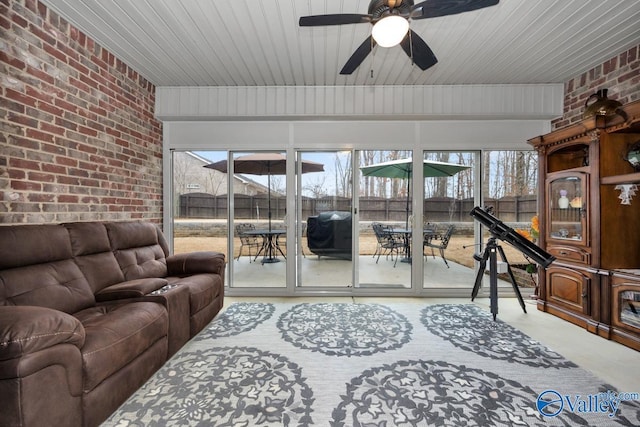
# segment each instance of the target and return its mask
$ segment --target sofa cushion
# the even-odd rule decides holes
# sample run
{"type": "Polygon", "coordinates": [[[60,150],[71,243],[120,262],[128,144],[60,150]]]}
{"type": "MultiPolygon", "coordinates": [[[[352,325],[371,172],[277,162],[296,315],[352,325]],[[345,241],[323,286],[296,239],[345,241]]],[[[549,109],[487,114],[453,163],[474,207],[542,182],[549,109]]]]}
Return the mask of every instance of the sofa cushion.
{"type": "Polygon", "coordinates": [[[167,273],[165,254],[158,237],[159,231],[154,224],[145,222],[114,222],[105,224],[112,249],[126,280],[155,277],[165,277],[167,273]]]}
{"type": "Polygon", "coordinates": [[[85,344],[82,349],[84,377],[84,392],[90,391],[111,375],[123,368],[159,340],[167,336],[168,330],[168,317],[167,312],[163,305],[153,302],[129,302],[120,304],[103,304],[87,309],[75,314],[85,328],[85,344]]]}
{"type": "Polygon", "coordinates": [[[64,224],[65,227],[68,231],[73,255],[77,264],[87,279],[94,293],[96,293],[106,287],[124,281],[124,275],[111,249],[109,238],[104,223],[98,222],[77,222],[64,224]]]}
{"type": "Polygon", "coordinates": [[[66,229],[59,225],[49,224],[47,225],[31,225],[0,227],[0,270],[58,261],[72,258],[71,246],[66,229]]]}
{"type": "Polygon", "coordinates": [[[0,305],[17,305],[24,306],[28,305],[46,307],[72,314],[95,304],[95,299],[88,283],[76,264],[71,260],[66,260],[0,271],[0,282],[4,283],[0,290],[0,305]]]}
{"type": "Polygon", "coordinates": [[[27,306],[0,307],[0,361],[15,358],[60,344],[69,343],[81,348],[84,343],[85,335],[83,326],[76,318],[69,314],[43,307],[27,306]]]}
{"type": "Polygon", "coordinates": [[[73,313],[95,304],[93,293],[86,279],[73,260],[69,237],[66,229],[59,225],[26,225],[11,227],[0,227],[0,284],[0,305],[33,305],[55,309],[68,313],[73,313]]]}

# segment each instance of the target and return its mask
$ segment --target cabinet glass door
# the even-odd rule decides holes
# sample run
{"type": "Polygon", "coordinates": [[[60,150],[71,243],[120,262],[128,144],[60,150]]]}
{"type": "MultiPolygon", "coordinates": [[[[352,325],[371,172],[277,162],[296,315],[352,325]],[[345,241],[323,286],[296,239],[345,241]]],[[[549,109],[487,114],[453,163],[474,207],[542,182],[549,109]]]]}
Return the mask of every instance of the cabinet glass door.
{"type": "Polygon", "coordinates": [[[548,181],[549,212],[548,213],[548,238],[568,242],[573,242],[584,245],[587,241],[588,226],[587,228],[587,204],[586,195],[587,175],[583,173],[572,173],[554,177],[548,181]]]}

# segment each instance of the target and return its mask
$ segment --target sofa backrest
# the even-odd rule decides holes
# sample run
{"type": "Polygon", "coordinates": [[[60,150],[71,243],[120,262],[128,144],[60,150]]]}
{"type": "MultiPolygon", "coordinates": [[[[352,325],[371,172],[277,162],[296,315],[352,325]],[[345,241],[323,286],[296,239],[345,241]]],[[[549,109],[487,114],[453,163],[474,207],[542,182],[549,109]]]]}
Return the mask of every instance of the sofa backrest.
{"type": "Polygon", "coordinates": [[[76,222],[72,223],[63,224],[68,231],[71,245],[72,253],[75,258],[76,263],[85,276],[94,294],[107,287],[124,281],[124,274],[121,269],[111,248],[107,230],[105,224],[101,222],[76,222]]]}
{"type": "Polygon", "coordinates": [[[159,229],[154,223],[133,221],[125,222],[111,222],[105,223],[111,248],[126,280],[155,277],[166,277],[167,271],[166,256],[168,255],[165,248],[166,242],[159,229]]]}
{"type": "Polygon", "coordinates": [[[69,236],[66,228],[61,225],[48,224],[41,225],[0,226],[0,305],[32,305],[51,308],[68,313],[74,313],[88,307],[95,305],[95,298],[87,280],[73,258],[69,236]]]}

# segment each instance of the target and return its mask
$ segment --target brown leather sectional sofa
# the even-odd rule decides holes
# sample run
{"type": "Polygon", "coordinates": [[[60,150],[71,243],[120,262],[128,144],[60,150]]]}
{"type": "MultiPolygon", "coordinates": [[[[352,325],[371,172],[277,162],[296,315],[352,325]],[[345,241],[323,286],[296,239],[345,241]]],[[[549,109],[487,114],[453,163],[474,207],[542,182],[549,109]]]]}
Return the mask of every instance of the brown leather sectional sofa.
{"type": "Polygon", "coordinates": [[[80,222],[63,224],[1,226],[0,234],[0,426],[96,426],[103,421],[136,390],[183,345],[214,318],[223,305],[225,259],[223,254],[210,252],[170,255],[166,240],[157,226],[147,222],[80,222]]]}

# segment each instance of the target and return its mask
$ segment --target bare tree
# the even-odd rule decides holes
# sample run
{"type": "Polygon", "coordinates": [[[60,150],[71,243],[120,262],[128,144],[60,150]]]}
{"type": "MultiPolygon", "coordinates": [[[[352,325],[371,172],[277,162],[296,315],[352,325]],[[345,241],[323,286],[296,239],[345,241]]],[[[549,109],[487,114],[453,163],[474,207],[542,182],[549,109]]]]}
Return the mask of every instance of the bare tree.
{"type": "Polygon", "coordinates": [[[321,175],[309,181],[309,183],[303,186],[303,190],[309,192],[313,198],[319,198],[327,196],[326,175],[321,175]]]}

